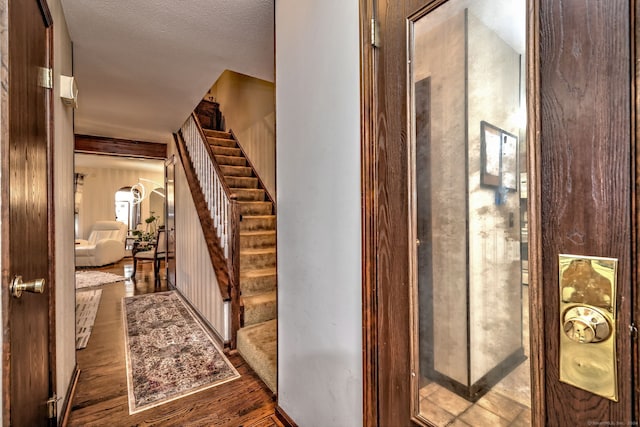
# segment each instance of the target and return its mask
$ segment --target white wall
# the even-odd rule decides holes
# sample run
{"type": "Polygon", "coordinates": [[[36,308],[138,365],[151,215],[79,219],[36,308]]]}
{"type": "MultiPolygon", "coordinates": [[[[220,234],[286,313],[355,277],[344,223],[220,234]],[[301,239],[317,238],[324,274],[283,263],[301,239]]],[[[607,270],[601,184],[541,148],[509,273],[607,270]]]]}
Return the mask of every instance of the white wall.
{"type": "Polygon", "coordinates": [[[225,304],[222,299],[214,269],[211,262],[201,225],[184,170],[173,144],[170,144],[169,156],[175,153],[178,160],[175,166],[175,217],[176,255],[176,287],[209,324],[223,341],[230,340],[228,314],[225,310],[225,304]]]}
{"type": "Polygon", "coordinates": [[[58,411],[60,415],[76,364],[75,343],[75,284],[74,261],[74,199],[73,188],[74,172],[73,165],[74,159],[73,110],[62,103],[60,99],[60,75],[72,76],[72,47],[61,5],[59,0],[49,0],[48,3],[54,23],[54,62],[53,66],[54,86],[53,108],[54,120],[54,183],[55,241],[55,267],[56,335],[56,395],[62,399],[58,402],[58,411]]]}
{"type": "Polygon", "coordinates": [[[276,5],[276,82],[278,245],[278,405],[300,426],[357,426],[362,424],[362,347],[360,174],[359,33],[359,9],[357,0],[277,0],[276,5]]]}

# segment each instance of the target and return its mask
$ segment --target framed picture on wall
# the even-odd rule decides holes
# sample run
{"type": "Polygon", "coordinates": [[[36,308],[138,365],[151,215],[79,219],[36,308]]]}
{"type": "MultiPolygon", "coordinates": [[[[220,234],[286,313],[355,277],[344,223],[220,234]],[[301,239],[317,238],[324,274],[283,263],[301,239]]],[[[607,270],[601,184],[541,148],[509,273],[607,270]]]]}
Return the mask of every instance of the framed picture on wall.
{"type": "Polygon", "coordinates": [[[481,167],[480,182],[481,186],[486,187],[503,188],[509,191],[517,191],[517,156],[518,138],[514,135],[499,128],[485,121],[481,121],[481,167]]]}

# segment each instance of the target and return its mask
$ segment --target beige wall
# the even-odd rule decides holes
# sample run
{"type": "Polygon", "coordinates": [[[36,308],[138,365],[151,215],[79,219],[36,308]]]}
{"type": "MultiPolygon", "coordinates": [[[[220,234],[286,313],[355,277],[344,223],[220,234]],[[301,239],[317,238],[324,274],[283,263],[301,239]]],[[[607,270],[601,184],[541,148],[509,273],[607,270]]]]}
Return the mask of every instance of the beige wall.
{"type": "Polygon", "coordinates": [[[55,269],[56,333],[56,395],[62,398],[58,403],[58,413],[61,413],[76,363],[75,344],[75,284],[74,261],[74,229],[73,214],[74,206],[73,183],[73,109],[64,105],[60,99],[60,75],[72,76],[72,47],[61,5],[59,0],[49,0],[48,3],[54,23],[54,62],[53,66],[54,84],[53,110],[54,118],[54,181],[55,243],[55,269]]]}
{"type": "Polygon", "coordinates": [[[231,71],[226,70],[215,83],[206,96],[211,96],[220,104],[220,108],[223,115],[226,129],[232,129],[271,195],[275,197],[276,188],[275,179],[275,88],[273,83],[251,77],[231,71]]]}
{"type": "MultiPolygon", "coordinates": [[[[83,190],[79,216],[80,222],[80,238],[87,238],[94,223],[100,220],[115,220],[114,196],[117,190],[123,187],[132,186],[142,178],[153,181],[164,186],[164,172],[160,172],[130,169],[76,167],[76,172],[85,174],[83,190]]],[[[149,215],[149,201],[148,197],[141,202],[141,215],[142,223],[149,215]]],[[[155,186],[145,181],[142,181],[148,195],[155,186]]]]}

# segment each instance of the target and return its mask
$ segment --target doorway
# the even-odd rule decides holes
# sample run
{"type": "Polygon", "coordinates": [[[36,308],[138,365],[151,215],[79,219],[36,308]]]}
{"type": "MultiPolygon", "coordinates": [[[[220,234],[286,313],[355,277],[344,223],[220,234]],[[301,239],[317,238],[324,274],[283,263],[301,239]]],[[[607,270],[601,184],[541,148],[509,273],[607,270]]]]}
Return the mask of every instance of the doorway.
{"type": "MultiPolygon", "coordinates": [[[[631,248],[635,246],[632,212],[634,170],[629,161],[635,141],[629,131],[632,127],[631,33],[635,35],[628,2],[614,1],[606,4],[590,2],[526,1],[527,38],[524,63],[513,62],[528,87],[509,95],[508,85],[500,85],[500,97],[486,91],[504,63],[495,59],[501,50],[496,46],[477,49],[481,36],[477,20],[508,45],[507,37],[488,24],[485,17],[464,0],[436,0],[403,2],[367,1],[361,2],[363,37],[363,175],[364,213],[365,425],[447,425],[485,400],[499,383],[528,361],[531,381],[530,418],[523,425],[564,425],[597,422],[631,423],[637,415],[637,398],[633,391],[633,341],[626,329],[633,329],[631,295],[637,295],[631,248]],[[604,396],[585,384],[577,385],[559,376],[560,365],[595,366],[588,357],[561,358],[567,338],[577,338],[578,349],[599,348],[593,341],[572,333],[575,321],[560,316],[573,300],[559,286],[567,265],[561,256],[569,254],[598,265],[599,259],[613,259],[618,265],[608,283],[617,302],[608,305],[613,333],[606,335],[617,354],[583,376],[587,383],[596,376],[605,376],[616,384],[616,394],[604,396]],[[513,105],[505,97],[519,99],[527,112],[526,126],[513,126],[507,116],[500,117],[499,110],[513,105]],[[426,388],[438,386],[460,399],[461,412],[456,415],[426,388]],[[418,53],[421,30],[428,38],[426,50],[435,56],[421,75],[418,53]],[[479,69],[485,77],[479,88],[474,88],[473,74],[479,69]],[[477,51],[493,59],[486,68],[477,51]],[[434,66],[447,69],[438,82],[434,66]],[[494,102],[479,109],[471,101],[494,102]],[[372,17],[377,37],[370,38],[372,17]],[[457,78],[458,85],[442,86],[457,78]],[[493,264],[476,263],[494,258],[493,264]],[[532,315],[527,327],[527,308],[532,315]]],[[[517,422],[524,408],[512,420],[500,415],[506,423],[517,422]]],[[[501,16],[503,26],[517,20],[501,16]]],[[[491,13],[498,19],[504,8],[491,13]]]]}

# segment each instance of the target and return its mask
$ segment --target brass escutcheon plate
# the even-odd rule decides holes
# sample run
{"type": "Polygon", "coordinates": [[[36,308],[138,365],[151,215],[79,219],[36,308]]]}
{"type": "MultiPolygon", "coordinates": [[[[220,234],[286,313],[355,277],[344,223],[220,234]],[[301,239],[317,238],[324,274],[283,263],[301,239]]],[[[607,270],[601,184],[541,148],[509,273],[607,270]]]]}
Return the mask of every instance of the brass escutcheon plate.
{"type": "Polygon", "coordinates": [[[560,381],[614,401],[618,401],[617,369],[616,358],[616,293],[618,260],[613,258],[593,257],[563,254],[559,256],[559,291],[560,303],[559,307],[560,335],[560,381]]]}

